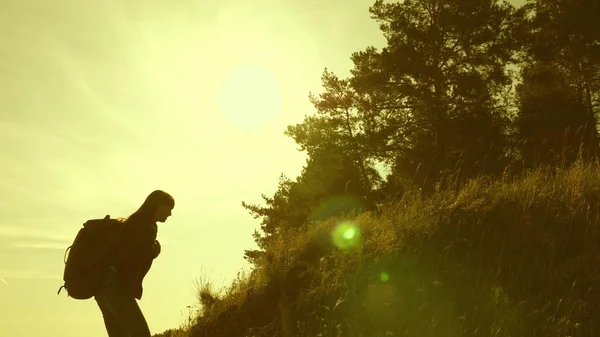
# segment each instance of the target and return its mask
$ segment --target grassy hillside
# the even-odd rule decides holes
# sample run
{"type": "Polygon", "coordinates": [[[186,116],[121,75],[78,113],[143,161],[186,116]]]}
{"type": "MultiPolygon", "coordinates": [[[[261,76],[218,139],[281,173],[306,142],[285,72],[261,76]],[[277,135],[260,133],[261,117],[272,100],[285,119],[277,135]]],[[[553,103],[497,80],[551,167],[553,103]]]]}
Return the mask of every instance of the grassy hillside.
{"type": "Polygon", "coordinates": [[[446,189],[426,198],[415,192],[406,193],[401,200],[387,206],[378,214],[361,214],[315,224],[308,232],[282,233],[266,264],[246,277],[241,277],[227,290],[217,293],[204,284],[199,294],[203,309],[195,323],[185,332],[165,332],[162,336],[337,336],[600,336],[600,220],[600,164],[576,164],[568,169],[545,169],[527,173],[520,177],[495,181],[480,179],[458,189],[446,189]]]}

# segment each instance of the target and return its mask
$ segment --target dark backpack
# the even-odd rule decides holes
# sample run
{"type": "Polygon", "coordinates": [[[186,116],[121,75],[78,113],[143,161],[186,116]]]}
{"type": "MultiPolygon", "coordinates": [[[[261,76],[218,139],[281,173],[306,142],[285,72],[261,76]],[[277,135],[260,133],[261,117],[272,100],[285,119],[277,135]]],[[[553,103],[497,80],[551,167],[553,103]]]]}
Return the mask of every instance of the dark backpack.
{"type": "Polygon", "coordinates": [[[64,287],[69,297],[81,300],[88,299],[94,296],[96,290],[101,280],[103,269],[106,266],[116,239],[117,235],[122,227],[123,221],[119,219],[111,219],[108,214],[105,218],[88,220],[79,231],[71,246],[66,249],[64,261],[65,265],[63,277],[64,285],[59,288],[58,295],[64,287]]]}

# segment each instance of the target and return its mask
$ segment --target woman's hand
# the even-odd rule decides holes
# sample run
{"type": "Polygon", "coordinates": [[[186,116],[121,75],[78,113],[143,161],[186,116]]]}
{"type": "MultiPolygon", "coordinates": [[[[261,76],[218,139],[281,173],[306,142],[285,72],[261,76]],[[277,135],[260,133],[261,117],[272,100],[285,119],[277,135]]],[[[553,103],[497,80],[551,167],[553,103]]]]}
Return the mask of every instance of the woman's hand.
{"type": "Polygon", "coordinates": [[[161,251],[161,246],[158,240],[155,240],[153,247],[153,259],[154,259],[159,256],[159,255],[161,251]]]}
{"type": "Polygon", "coordinates": [[[141,300],[141,299],[143,292],[143,287],[141,283],[137,283],[137,282],[133,285],[132,290],[132,294],[136,299],[141,300]]]}

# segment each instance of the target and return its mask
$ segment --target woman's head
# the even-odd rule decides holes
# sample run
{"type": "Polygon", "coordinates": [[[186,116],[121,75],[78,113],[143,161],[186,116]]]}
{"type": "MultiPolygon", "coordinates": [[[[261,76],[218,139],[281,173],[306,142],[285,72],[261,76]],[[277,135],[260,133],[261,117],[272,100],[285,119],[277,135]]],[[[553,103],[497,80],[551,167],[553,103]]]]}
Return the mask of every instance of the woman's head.
{"type": "Polygon", "coordinates": [[[171,211],[174,207],[174,198],[167,193],[161,190],[156,190],[150,193],[144,202],[138,210],[134,214],[142,215],[150,218],[154,221],[161,222],[165,222],[167,218],[171,215],[171,211]]]}

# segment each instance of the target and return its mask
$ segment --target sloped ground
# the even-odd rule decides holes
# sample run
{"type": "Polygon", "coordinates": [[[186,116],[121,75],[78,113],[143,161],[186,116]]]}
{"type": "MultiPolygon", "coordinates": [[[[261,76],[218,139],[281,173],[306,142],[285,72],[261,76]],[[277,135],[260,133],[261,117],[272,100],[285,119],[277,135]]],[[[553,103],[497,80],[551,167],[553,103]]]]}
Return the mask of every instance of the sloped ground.
{"type": "Polygon", "coordinates": [[[517,179],[500,181],[476,180],[458,190],[443,190],[430,198],[421,197],[418,193],[409,193],[377,215],[363,214],[345,219],[333,219],[316,225],[305,233],[283,233],[272,253],[270,261],[233,285],[227,292],[219,296],[208,291],[202,292],[203,312],[188,333],[191,337],[246,336],[572,336],[594,336],[600,334],[600,222],[599,217],[600,173],[598,164],[577,165],[571,168],[539,170],[517,179]],[[331,241],[331,235],[341,226],[345,229],[331,241]]]}

